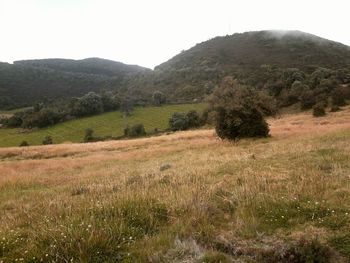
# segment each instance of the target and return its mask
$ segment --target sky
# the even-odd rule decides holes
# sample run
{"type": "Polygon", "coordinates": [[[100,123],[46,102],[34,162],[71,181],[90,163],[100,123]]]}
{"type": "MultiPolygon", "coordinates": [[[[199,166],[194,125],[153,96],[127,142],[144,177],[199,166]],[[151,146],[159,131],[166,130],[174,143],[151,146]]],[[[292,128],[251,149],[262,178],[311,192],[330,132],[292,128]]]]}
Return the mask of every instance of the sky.
{"type": "Polygon", "coordinates": [[[12,63],[13,61],[25,59],[60,58],[82,59],[89,57],[98,57],[120,61],[127,64],[136,64],[151,68],[171,58],[182,51],[188,49],[196,44],[217,36],[249,31],[277,29],[282,30],[299,30],[310,33],[345,44],[350,46],[350,0],[228,0],[78,0],[0,0],[0,61],[12,63]]]}

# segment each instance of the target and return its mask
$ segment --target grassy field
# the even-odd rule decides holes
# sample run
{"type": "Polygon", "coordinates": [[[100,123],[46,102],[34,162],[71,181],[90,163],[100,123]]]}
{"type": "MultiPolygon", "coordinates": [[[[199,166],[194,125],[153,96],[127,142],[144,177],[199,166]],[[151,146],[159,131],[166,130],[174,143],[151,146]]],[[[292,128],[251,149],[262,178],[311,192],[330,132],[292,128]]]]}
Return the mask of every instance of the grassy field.
{"type": "Polygon", "coordinates": [[[24,139],[31,145],[40,145],[45,136],[49,135],[53,138],[54,143],[73,142],[82,142],[84,135],[84,130],[87,128],[92,128],[95,132],[95,136],[118,136],[123,135],[123,130],[127,124],[131,125],[137,123],[143,123],[147,132],[148,131],[153,132],[156,127],[160,130],[167,128],[169,118],[173,112],[186,112],[190,110],[195,110],[200,111],[204,109],[205,104],[185,104],[181,105],[168,105],[161,107],[136,108],[132,113],[132,115],[124,119],[119,111],[107,113],[95,116],[69,121],[46,128],[25,133],[20,130],[22,129],[0,129],[0,147],[18,146],[24,139]]]}
{"type": "Polygon", "coordinates": [[[340,112],[333,113],[321,118],[313,118],[309,112],[270,120],[271,138],[233,142],[221,141],[215,135],[213,130],[190,131],[141,139],[80,144],[67,144],[0,149],[0,262],[291,262],[350,262],[350,107],[340,112]]]}

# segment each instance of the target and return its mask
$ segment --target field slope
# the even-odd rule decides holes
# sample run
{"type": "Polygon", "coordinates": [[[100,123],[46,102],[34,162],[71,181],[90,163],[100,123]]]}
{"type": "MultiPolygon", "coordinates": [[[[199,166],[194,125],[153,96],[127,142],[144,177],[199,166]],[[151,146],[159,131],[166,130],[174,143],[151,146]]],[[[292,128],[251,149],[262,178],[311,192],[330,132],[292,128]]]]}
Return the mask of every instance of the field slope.
{"type": "Polygon", "coordinates": [[[123,130],[127,125],[131,125],[137,123],[143,123],[147,132],[153,132],[155,128],[162,130],[168,128],[168,120],[172,113],[177,112],[187,112],[190,110],[196,110],[199,112],[205,108],[205,104],[183,104],[179,105],[169,105],[158,107],[137,108],[133,111],[131,116],[124,118],[120,111],[105,113],[100,115],[64,122],[48,128],[28,132],[24,132],[19,129],[0,129],[0,147],[18,146],[24,139],[31,145],[40,145],[45,136],[49,135],[53,138],[54,143],[71,142],[82,142],[84,135],[84,131],[86,128],[90,128],[94,130],[96,136],[119,136],[123,135],[123,130]]]}
{"type": "Polygon", "coordinates": [[[321,118],[312,118],[309,113],[285,116],[279,119],[270,120],[272,138],[253,140],[243,140],[233,143],[218,140],[213,130],[189,131],[155,137],[124,141],[115,141],[84,144],[67,144],[21,148],[0,148],[0,262],[7,262],[129,262],[350,262],[350,107],[340,112],[333,113],[321,118]]]}

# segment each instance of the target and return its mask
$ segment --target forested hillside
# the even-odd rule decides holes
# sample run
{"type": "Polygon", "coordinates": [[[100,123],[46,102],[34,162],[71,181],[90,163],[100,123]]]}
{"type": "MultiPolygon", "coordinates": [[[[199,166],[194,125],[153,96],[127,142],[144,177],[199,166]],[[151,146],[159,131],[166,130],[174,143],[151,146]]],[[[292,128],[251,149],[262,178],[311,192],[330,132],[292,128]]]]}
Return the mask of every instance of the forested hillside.
{"type": "Polygon", "coordinates": [[[123,77],[128,74],[141,73],[150,70],[136,65],[127,65],[120,62],[105,59],[97,58],[88,58],[83,60],[61,59],[49,59],[31,60],[27,60],[15,61],[14,64],[16,65],[31,66],[44,68],[48,68],[60,71],[74,73],[84,73],[89,74],[104,75],[114,77],[118,76],[123,77]]]}
{"type": "Polygon", "coordinates": [[[18,61],[13,64],[4,63],[0,63],[0,109],[5,109],[32,105],[38,102],[50,102],[61,99],[67,99],[78,96],[82,96],[90,91],[98,92],[104,90],[116,90],[124,85],[125,79],[131,75],[138,73],[142,74],[150,70],[137,66],[131,66],[118,62],[94,58],[77,61],[73,60],[57,59],[18,61]]]}
{"type": "MultiPolygon", "coordinates": [[[[341,78],[340,84],[347,84],[350,66],[350,50],[348,46],[299,31],[257,31],[218,37],[201,43],[186,51],[182,52],[168,61],[156,67],[154,71],[137,66],[126,65],[118,62],[93,58],[78,61],[61,59],[54,59],[19,61],[12,64],[0,63],[0,109],[31,105],[36,102],[50,101],[75,96],[80,96],[90,91],[110,90],[121,95],[127,95],[135,100],[147,101],[151,99],[153,92],[158,90],[164,93],[168,101],[179,102],[186,102],[194,100],[201,101],[220,83],[225,76],[232,76],[241,82],[265,90],[274,96],[280,93],[291,88],[292,83],[289,74],[303,76],[302,84],[316,89],[323,79],[328,79],[330,75],[336,75],[341,78]],[[315,72],[322,72],[324,77],[315,82],[310,83],[310,76],[315,72]]],[[[292,78],[294,82],[301,78],[292,78]]]]}
{"type": "Polygon", "coordinates": [[[320,67],[336,70],[337,69],[350,68],[350,48],[342,44],[324,39],[316,36],[298,31],[258,31],[217,37],[212,39],[198,44],[192,48],[179,54],[168,61],[160,65],[155,68],[155,75],[160,76],[167,89],[173,91],[177,95],[193,93],[193,96],[200,96],[206,92],[210,92],[217,83],[224,76],[230,75],[235,77],[248,84],[263,87],[266,81],[266,66],[282,69],[292,68],[296,68],[302,71],[306,74],[310,74],[320,67]]]}

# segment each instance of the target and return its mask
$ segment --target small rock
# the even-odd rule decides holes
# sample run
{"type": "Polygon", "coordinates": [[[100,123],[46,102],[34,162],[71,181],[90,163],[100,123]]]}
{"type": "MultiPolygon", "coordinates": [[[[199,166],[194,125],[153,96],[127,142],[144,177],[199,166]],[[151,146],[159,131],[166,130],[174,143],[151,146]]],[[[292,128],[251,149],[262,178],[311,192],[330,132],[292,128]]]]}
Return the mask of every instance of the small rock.
{"type": "Polygon", "coordinates": [[[171,168],[171,165],[169,164],[162,164],[160,167],[160,171],[163,171],[171,168]]]}

